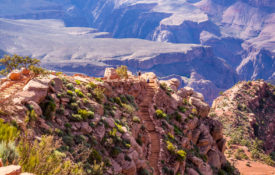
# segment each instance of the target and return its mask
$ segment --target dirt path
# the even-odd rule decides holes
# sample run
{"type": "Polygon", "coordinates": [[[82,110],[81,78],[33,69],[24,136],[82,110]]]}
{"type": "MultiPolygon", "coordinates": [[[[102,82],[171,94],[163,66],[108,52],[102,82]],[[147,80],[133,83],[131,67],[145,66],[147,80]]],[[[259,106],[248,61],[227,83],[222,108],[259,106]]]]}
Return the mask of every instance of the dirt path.
{"type": "MultiPolygon", "coordinates": [[[[275,167],[269,166],[261,162],[257,161],[253,161],[251,157],[251,153],[249,152],[247,147],[243,146],[236,145],[232,145],[231,147],[232,149],[232,151],[235,155],[237,149],[241,149],[245,151],[245,153],[249,158],[251,160],[237,160],[231,157],[230,158],[228,154],[225,154],[227,158],[231,163],[235,165],[236,168],[240,171],[241,175],[275,175],[275,167]]],[[[226,139],[229,140],[228,136],[226,139]]]]}
{"type": "Polygon", "coordinates": [[[236,168],[239,170],[242,175],[275,175],[275,168],[264,164],[260,162],[258,162],[250,161],[250,166],[248,166],[246,165],[248,161],[244,160],[242,161],[237,161],[235,164],[236,168]]]}
{"type": "Polygon", "coordinates": [[[158,166],[160,149],[160,137],[158,132],[156,132],[154,123],[153,122],[150,117],[149,111],[150,105],[151,107],[153,97],[154,97],[156,85],[153,83],[149,83],[146,89],[146,93],[144,97],[143,101],[140,105],[140,115],[145,124],[145,128],[148,130],[150,139],[151,139],[151,153],[149,156],[149,162],[150,166],[154,168],[154,175],[158,175],[160,174],[158,166]]]}

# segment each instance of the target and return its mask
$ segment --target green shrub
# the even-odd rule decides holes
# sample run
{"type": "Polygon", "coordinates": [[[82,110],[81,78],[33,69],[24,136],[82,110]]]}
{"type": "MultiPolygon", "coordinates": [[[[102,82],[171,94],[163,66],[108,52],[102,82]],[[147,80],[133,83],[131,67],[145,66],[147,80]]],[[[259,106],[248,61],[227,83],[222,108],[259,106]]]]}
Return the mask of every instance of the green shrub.
{"type": "Polygon", "coordinates": [[[198,113],[196,108],[192,108],[192,109],[191,113],[195,115],[198,113]]]}
{"type": "Polygon", "coordinates": [[[75,93],[73,91],[69,90],[67,90],[67,94],[71,96],[75,96],[75,93]]]}
{"type": "Polygon", "coordinates": [[[72,90],[74,90],[74,85],[71,83],[69,83],[66,85],[67,89],[72,90]]]}
{"type": "Polygon", "coordinates": [[[91,82],[88,84],[91,89],[93,89],[97,87],[97,85],[95,83],[91,82]]]}
{"type": "Polygon", "coordinates": [[[167,88],[167,84],[165,83],[160,83],[160,88],[164,90],[168,89],[167,88]]]}
{"type": "Polygon", "coordinates": [[[232,164],[231,166],[230,162],[227,162],[226,164],[222,166],[222,170],[226,172],[228,175],[233,175],[234,173],[235,175],[236,169],[232,164]]]}
{"type": "Polygon", "coordinates": [[[167,146],[167,150],[172,153],[175,153],[176,152],[176,148],[170,141],[166,141],[167,146]]]}
{"type": "Polygon", "coordinates": [[[133,118],[133,122],[140,123],[141,121],[139,117],[135,116],[133,118]]]}
{"type": "Polygon", "coordinates": [[[11,142],[17,139],[20,133],[17,129],[17,128],[9,124],[4,123],[4,120],[2,119],[0,119],[0,142],[2,142],[6,143],[11,142]]]}
{"type": "Polygon", "coordinates": [[[126,132],[123,126],[115,122],[115,124],[119,132],[124,133],[126,132]]]}
{"type": "Polygon", "coordinates": [[[169,132],[168,134],[168,138],[172,139],[173,141],[175,138],[173,134],[169,132]]]}
{"type": "Polygon", "coordinates": [[[182,150],[179,150],[176,152],[178,160],[183,161],[186,159],[186,152],[182,150]]]}
{"type": "Polygon", "coordinates": [[[127,98],[125,97],[127,96],[121,95],[120,98],[122,102],[123,103],[128,104],[129,103],[127,98]]]}
{"type": "Polygon", "coordinates": [[[242,111],[246,111],[247,109],[246,105],[244,104],[238,104],[237,109],[238,107],[238,110],[242,111]]]}
{"type": "Polygon", "coordinates": [[[75,80],[76,84],[79,85],[81,84],[81,81],[79,80],[75,80]]]}
{"type": "Polygon", "coordinates": [[[162,111],[163,110],[157,109],[155,112],[156,116],[159,118],[166,118],[167,116],[167,114],[162,111]]]}
{"type": "Polygon", "coordinates": [[[65,111],[64,107],[62,105],[59,109],[58,108],[56,112],[59,114],[63,115],[65,111]]]}
{"type": "Polygon", "coordinates": [[[59,142],[54,142],[53,136],[42,136],[40,143],[36,139],[33,143],[25,138],[21,140],[18,147],[19,159],[19,164],[24,172],[28,172],[33,173],[39,175],[60,175],[69,174],[80,175],[84,174],[82,168],[78,165],[73,163],[69,160],[63,160],[64,154],[60,154],[56,151],[60,144],[59,142]]]}
{"type": "Polygon", "coordinates": [[[70,118],[74,121],[82,121],[83,119],[81,115],[77,114],[72,114],[71,117],[73,118],[70,118]]]}
{"type": "Polygon", "coordinates": [[[75,94],[76,92],[77,96],[82,97],[80,98],[84,97],[84,95],[82,91],[78,89],[75,89],[75,94]]]}
{"type": "Polygon", "coordinates": [[[64,126],[67,128],[71,128],[73,126],[69,123],[65,123],[64,126]]]}
{"type": "Polygon", "coordinates": [[[249,159],[247,155],[245,153],[243,149],[237,149],[236,153],[234,155],[237,160],[242,160],[243,159],[248,160],[249,159]]]}
{"type": "Polygon", "coordinates": [[[121,148],[117,146],[113,148],[112,148],[110,152],[110,155],[114,158],[115,158],[119,155],[118,154],[122,152],[121,148]]]}
{"type": "Polygon", "coordinates": [[[182,116],[177,112],[176,111],[173,115],[176,121],[181,122],[182,116]]]}
{"type": "Polygon", "coordinates": [[[185,99],[184,97],[183,102],[184,105],[188,105],[189,103],[186,97],[185,99]]]}
{"type": "Polygon", "coordinates": [[[141,147],[143,143],[142,140],[141,135],[139,134],[136,140],[137,144],[138,143],[141,147]]]}
{"type": "Polygon", "coordinates": [[[128,76],[128,71],[127,73],[128,69],[127,66],[123,65],[122,65],[116,69],[116,71],[117,75],[121,78],[126,78],[127,80],[128,76]]]}
{"type": "Polygon", "coordinates": [[[186,108],[182,107],[184,106],[179,106],[178,109],[180,112],[185,113],[186,112],[186,108]]]}
{"type": "Polygon", "coordinates": [[[18,154],[16,150],[15,142],[13,141],[11,141],[7,143],[3,142],[0,142],[0,157],[2,160],[4,164],[4,165],[15,164],[18,158],[18,154]]]}
{"type": "Polygon", "coordinates": [[[144,168],[140,168],[140,170],[139,168],[137,174],[140,175],[150,175],[151,174],[148,170],[144,168]]]}
{"type": "Polygon", "coordinates": [[[88,104],[89,102],[87,98],[84,98],[83,101],[84,104],[88,104]]]}
{"type": "Polygon", "coordinates": [[[80,114],[82,119],[92,119],[94,116],[94,112],[85,110],[83,109],[79,109],[78,112],[78,114],[80,114]]]}
{"type": "Polygon", "coordinates": [[[36,65],[39,65],[40,61],[40,60],[33,58],[27,57],[29,56],[23,57],[15,54],[12,56],[8,55],[4,55],[4,57],[0,59],[0,66],[6,67],[0,71],[0,75],[6,75],[11,72],[11,71],[15,69],[19,69],[24,67],[25,68],[30,69],[36,65]]]}
{"type": "Polygon", "coordinates": [[[174,126],[174,131],[176,135],[181,136],[182,135],[182,131],[175,125],[174,126]]]}
{"type": "Polygon", "coordinates": [[[131,114],[134,113],[135,109],[135,108],[130,105],[126,104],[122,104],[123,108],[125,109],[127,113],[131,114]]]}
{"type": "Polygon", "coordinates": [[[75,111],[79,110],[77,109],[79,108],[77,103],[71,103],[70,105],[70,109],[74,110],[75,111]]]}
{"type": "Polygon", "coordinates": [[[113,99],[115,103],[122,107],[122,103],[123,104],[120,98],[121,97],[114,97],[113,99]]]}
{"type": "Polygon", "coordinates": [[[50,119],[54,114],[56,109],[56,105],[54,101],[52,100],[46,100],[41,106],[43,110],[43,115],[46,116],[46,119],[50,119]]]}
{"type": "Polygon", "coordinates": [[[72,136],[67,135],[62,138],[63,142],[67,145],[72,146],[75,144],[74,140],[72,136]]]}
{"type": "Polygon", "coordinates": [[[104,93],[105,89],[100,87],[96,87],[93,91],[93,95],[94,94],[97,101],[101,102],[102,101],[104,97],[104,93]]]}
{"type": "Polygon", "coordinates": [[[95,81],[102,82],[104,81],[100,78],[95,78],[95,81]]]}
{"type": "Polygon", "coordinates": [[[85,140],[85,136],[81,135],[75,135],[74,138],[74,140],[76,144],[80,144],[84,142],[85,140]]]}

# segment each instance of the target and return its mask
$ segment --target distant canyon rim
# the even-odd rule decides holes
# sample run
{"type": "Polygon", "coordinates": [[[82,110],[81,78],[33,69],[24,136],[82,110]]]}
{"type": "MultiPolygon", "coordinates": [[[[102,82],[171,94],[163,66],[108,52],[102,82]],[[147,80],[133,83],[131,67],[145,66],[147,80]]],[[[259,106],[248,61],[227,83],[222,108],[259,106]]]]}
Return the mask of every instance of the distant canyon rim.
{"type": "Polygon", "coordinates": [[[164,1],[151,0],[147,1],[137,0],[110,0],[62,1],[54,2],[47,0],[39,0],[31,3],[27,0],[15,1],[4,0],[0,5],[1,10],[0,15],[0,54],[12,54],[27,55],[41,59],[44,67],[66,72],[78,72],[90,75],[102,76],[106,67],[113,67],[124,64],[133,72],[142,71],[152,71],[164,79],[177,78],[181,81],[181,86],[189,86],[204,94],[206,100],[209,104],[217,97],[219,92],[229,88],[239,81],[261,79],[271,81],[275,79],[275,34],[274,30],[275,20],[275,2],[271,0],[188,0],[164,1]]]}

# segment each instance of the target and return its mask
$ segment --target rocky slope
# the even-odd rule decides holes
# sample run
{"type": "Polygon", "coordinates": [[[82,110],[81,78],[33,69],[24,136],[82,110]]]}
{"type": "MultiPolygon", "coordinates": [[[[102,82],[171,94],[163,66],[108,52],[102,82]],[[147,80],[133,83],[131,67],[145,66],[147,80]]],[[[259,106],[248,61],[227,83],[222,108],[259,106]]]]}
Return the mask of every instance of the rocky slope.
{"type": "Polygon", "coordinates": [[[214,118],[219,120],[223,123],[228,141],[228,147],[227,156],[233,159],[238,160],[236,166],[245,166],[240,168],[241,173],[247,174],[245,171],[249,172],[253,170],[253,172],[271,174],[275,172],[275,159],[274,155],[275,147],[275,126],[275,113],[274,109],[275,101],[275,87],[259,79],[258,81],[240,82],[230,89],[225,92],[213,102],[211,113],[210,115],[214,118]],[[273,168],[261,164],[260,162],[273,166],[273,168]],[[256,163],[250,163],[251,160],[261,161],[256,163]],[[259,166],[255,170],[255,166],[259,166]],[[246,162],[246,166],[243,162],[242,161],[246,162]],[[257,165],[251,165],[253,164],[259,164],[257,165]]]}
{"type": "Polygon", "coordinates": [[[208,117],[209,105],[205,103],[202,94],[196,92],[189,88],[183,88],[178,91],[179,84],[178,80],[159,81],[154,73],[145,73],[139,78],[128,73],[129,79],[120,79],[114,69],[107,69],[104,78],[94,78],[82,75],[69,76],[59,73],[53,73],[42,77],[32,78],[25,72],[13,73],[9,75],[14,81],[5,78],[1,80],[0,88],[1,92],[0,101],[0,116],[7,123],[11,123],[19,129],[22,134],[27,131],[29,136],[33,139],[38,139],[46,135],[53,135],[55,140],[59,139],[62,143],[58,151],[65,157],[82,166],[87,174],[150,174],[172,174],[176,173],[193,175],[202,174],[208,175],[220,173],[237,173],[226,160],[224,155],[225,147],[225,140],[223,136],[221,123],[208,117]],[[95,167],[101,167],[96,172],[95,167]],[[148,77],[150,82],[146,83],[148,77]]]}

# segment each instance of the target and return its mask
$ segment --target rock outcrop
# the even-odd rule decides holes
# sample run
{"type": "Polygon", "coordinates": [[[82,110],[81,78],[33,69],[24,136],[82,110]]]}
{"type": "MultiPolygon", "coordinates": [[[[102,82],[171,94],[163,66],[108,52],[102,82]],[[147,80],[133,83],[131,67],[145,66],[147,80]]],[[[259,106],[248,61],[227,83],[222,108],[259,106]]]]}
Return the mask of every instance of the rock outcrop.
{"type": "MultiPolygon", "coordinates": [[[[275,146],[274,128],[275,114],[274,110],[275,98],[275,87],[272,85],[267,83],[262,80],[256,81],[240,82],[230,89],[225,92],[213,102],[210,115],[214,118],[220,120],[225,128],[225,134],[227,135],[228,143],[228,147],[227,156],[231,157],[231,159],[236,159],[242,161],[253,160],[257,160],[269,165],[275,166],[275,162],[273,157],[275,146]],[[243,151],[247,149],[249,151],[243,151]],[[233,153],[234,157],[231,156],[233,153]]],[[[218,126],[216,129],[212,129],[212,132],[220,130],[222,126],[218,126]]],[[[218,147],[224,151],[223,145],[218,144],[218,147]]],[[[220,139],[220,143],[225,141],[220,139]]],[[[275,170],[271,166],[270,170],[275,170]]],[[[216,137],[220,138],[219,133],[216,137]]],[[[246,173],[241,170],[240,168],[241,173],[246,173]]],[[[262,165],[264,172],[264,166],[262,165]]]]}
{"type": "Polygon", "coordinates": [[[50,74],[43,77],[37,77],[27,82],[10,100],[10,104],[2,103],[1,110],[5,112],[9,109],[8,113],[0,113],[0,117],[8,121],[17,122],[23,131],[28,129],[28,134],[35,139],[45,134],[53,135],[56,139],[60,139],[62,144],[62,154],[76,163],[85,163],[85,171],[92,171],[95,163],[103,167],[103,174],[125,174],[129,175],[147,172],[155,174],[166,174],[170,172],[178,173],[201,174],[211,175],[223,171],[227,171],[228,163],[224,157],[225,141],[221,123],[208,117],[209,105],[204,100],[203,95],[187,87],[179,89],[179,81],[175,79],[164,81],[159,81],[154,73],[145,73],[138,77],[129,74],[129,79],[121,79],[113,76],[109,69],[104,78],[94,78],[82,75],[69,76],[62,74],[50,74]],[[211,170],[211,166],[216,168],[211,170]],[[73,150],[77,150],[77,154],[73,150]]]}

